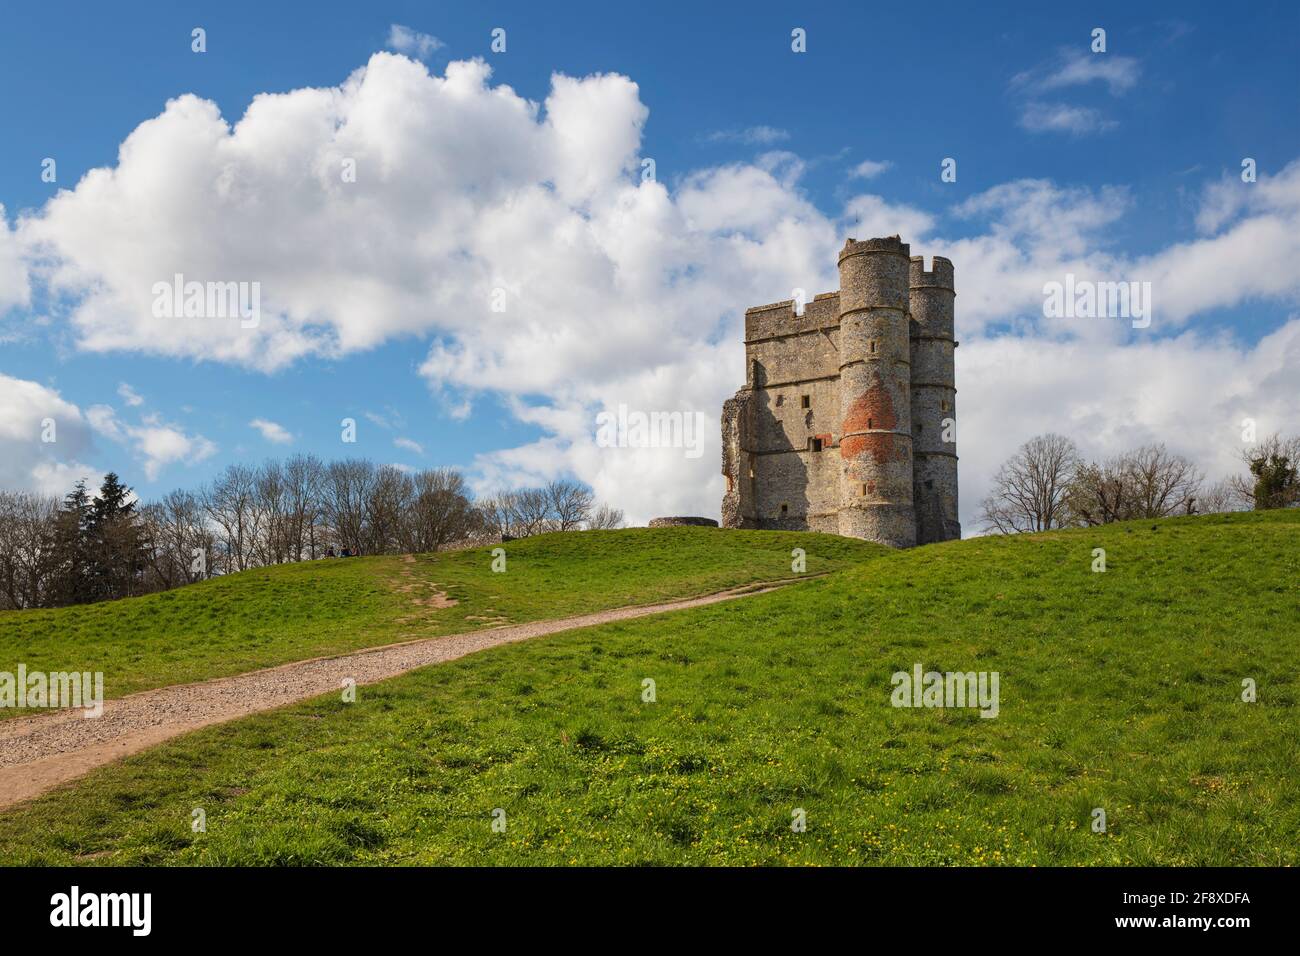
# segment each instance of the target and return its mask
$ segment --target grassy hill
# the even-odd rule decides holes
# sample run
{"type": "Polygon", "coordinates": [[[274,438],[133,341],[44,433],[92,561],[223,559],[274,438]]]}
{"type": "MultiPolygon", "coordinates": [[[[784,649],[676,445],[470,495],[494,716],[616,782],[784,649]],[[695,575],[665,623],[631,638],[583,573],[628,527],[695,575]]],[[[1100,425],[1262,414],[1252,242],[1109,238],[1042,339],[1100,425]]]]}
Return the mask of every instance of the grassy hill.
{"type": "MultiPolygon", "coordinates": [[[[357,863],[568,864],[1294,864],[1300,861],[1300,738],[1295,734],[1300,673],[1300,510],[1122,524],[1099,529],[956,542],[899,553],[870,550],[826,577],[746,600],[572,632],[496,649],[361,689],[351,705],[334,696],[193,733],[0,816],[0,860],[7,863],[214,864],[357,863]],[[894,708],[890,675],[920,664],[927,670],[999,672],[999,716],[982,720],[974,710],[894,708]],[[190,832],[192,809],[207,813],[207,833],[190,832]],[[1107,832],[1091,831],[1094,807],[1106,810],[1107,832]],[[1259,688],[1256,703],[1240,699],[1246,677],[1259,688]],[[1097,547],[1106,549],[1107,572],[1091,571],[1097,547]],[[641,699],[646,677],[656,681],[657,702],[641,699]],[[806,813],[806,833],[790,829],[796,810],[806,813]],[[505,811],[505,833],[490,826],[496,809],[505,811]]],[[[551,563],[552,586],[586,595],[620,586],[599,562],[585,562],[577,535],[574,552],[551,563]]],[[[706,550],[737,545],[759,563],[764,536],[715,531],[701,540],[706,550]]],[[[494,607],[524,608],[510,578],[493,589],[494,607]]],[[[691,547],[692,529],[666,529],[665,548],[691,547]]],[[[613,553],[644,531],[608,537],[613,553]]]]}
{"type": "MultiPolygon", "coordinates": [[[[106,697],[117,697],[150,688],[229,675],[293,661],[401,641],[699,595],[736,586],[791,577],[791,549],[802,546],[807,551],[807,574],[819,574],[884,548],[826,535],[730,532],[702,529],[636,529],[543,535],[506,544],[506,572],[493,573],[491,548],[429,555],[322,560],[251,570],[140,598],[49,610],[0,611],[0,670],[14,671],[20,661],[31,671],[104,671],[106,697]]],[[[0,709],[0,720],[19,712],[0,709]]]]}

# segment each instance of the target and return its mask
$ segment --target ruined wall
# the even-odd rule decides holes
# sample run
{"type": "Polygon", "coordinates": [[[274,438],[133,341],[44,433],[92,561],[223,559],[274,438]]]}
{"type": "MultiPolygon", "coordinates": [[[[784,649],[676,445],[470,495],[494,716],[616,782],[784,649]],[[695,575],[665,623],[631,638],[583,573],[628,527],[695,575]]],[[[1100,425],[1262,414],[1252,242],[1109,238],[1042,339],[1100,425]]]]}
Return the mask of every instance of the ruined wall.
{"type": "Polygon", "coordinates": [[[718,522],[710,518],[694,516],[673,516],[669,517],[659,517],[651,519],[646,527],[650,528],[677,527],[718,527],[718,522]]]}
{"type": "Polygon", "coordinates": [[[739,390],[734,397],[724,403],[722,418],[722,470],[726,482],[721,511],[721,526],[728,528],[757,528],[753,512],[752,498],[754,481],[750,455],[748,451],[750,428],[749,424],[752,392],[748,386],[739,390]]]}

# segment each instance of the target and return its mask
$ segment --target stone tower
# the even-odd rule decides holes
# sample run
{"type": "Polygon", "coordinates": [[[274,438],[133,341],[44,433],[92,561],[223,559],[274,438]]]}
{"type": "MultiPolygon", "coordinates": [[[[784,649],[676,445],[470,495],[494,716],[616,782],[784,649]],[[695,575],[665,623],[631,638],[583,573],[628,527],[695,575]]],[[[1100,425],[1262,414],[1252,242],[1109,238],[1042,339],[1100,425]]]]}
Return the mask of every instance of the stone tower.
{"type": "Polygon", "coordinates": [[[841,471],[838,528],[841,535],[872,540],[898,547],[916,545],[917,532],[913,502],[913,465],[910,400],[909,287],[909,247],[896,238],[848,241],[839,256],[840,289],[839,382],[841,471]]]}
{"type": "Polygon", "coordinates": [[[791,299],[745,311],[746,383],[723,407],[723,471],[727,482],[722,507],[722,526],[824,531],[904,547],[959,537],[955,435],[954,288],[952,263],[937,256],[930,272],[898,237],[847,242],[839,256],[840,291],[818,295],[800,314],[791,299]]]}
{"type": "Polygon", "coordinates": [[[911,408],[913,432],[914,479],[913,495],[918,545],[961,537],[957,508],[957,459],[955,437],[956,404],[955,397],[954,280],[953,265],[948,259],[936,256],[928,273],[922,257],[911,257],[909,279],[911,311],[910,335],[911,361],[911,408]]]}

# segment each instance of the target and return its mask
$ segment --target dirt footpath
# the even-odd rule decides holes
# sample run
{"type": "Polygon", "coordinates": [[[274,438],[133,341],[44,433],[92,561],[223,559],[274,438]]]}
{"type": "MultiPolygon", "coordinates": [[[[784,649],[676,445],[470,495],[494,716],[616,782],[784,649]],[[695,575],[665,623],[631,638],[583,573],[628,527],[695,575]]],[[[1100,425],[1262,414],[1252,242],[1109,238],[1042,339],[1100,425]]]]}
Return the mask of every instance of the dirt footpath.
{"type": "Polygon", "coordinates": [[[87,720],[78,709],[0,721],[0,809],[27,800],[97,767],[195,729],[341,690],[346,678],[361,684],[376,682],[424,666],[453,660],[477,651],[568,630],[711,604],[778,589],[790,581],[738,588],[699,597],[657,604],[619,608],[575,617],[486,629],[475,632],[416,640],[332,657],[312,659],[211,681],[165,687],[105,702],[102,716],[87,720]]]}

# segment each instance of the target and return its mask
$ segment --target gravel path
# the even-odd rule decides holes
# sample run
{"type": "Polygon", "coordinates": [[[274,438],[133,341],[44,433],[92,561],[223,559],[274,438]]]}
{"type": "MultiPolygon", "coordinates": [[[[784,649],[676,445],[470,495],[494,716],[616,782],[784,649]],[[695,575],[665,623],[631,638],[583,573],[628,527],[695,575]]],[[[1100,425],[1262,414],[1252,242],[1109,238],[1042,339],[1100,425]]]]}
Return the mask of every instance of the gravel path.
{"type": "Polygon", "coordinates": [[[0,808],[11,806],[82,775],[99,766],[197,728],[280,707],[330,692],[340,692],[346,678],[365,685],[421,667],[452,660],[485,649],[573,629],[716,603],[775,590],[791,582],[785,581],[728,590],[694,598],[657,604],[618,608],[575,617],[485,629],[475,632],[416,640],[332,657],[312,659],[220,679],[166,687],[106,701],[100,718],[86,719],[80,710],[64,710],[0,722],[0,808]]]}

